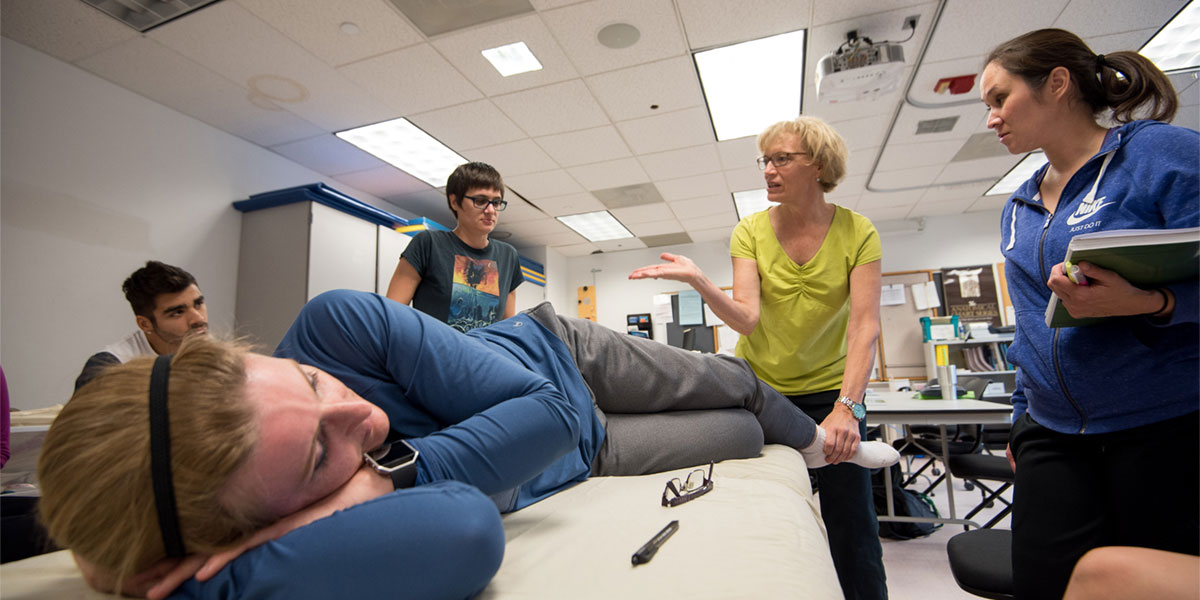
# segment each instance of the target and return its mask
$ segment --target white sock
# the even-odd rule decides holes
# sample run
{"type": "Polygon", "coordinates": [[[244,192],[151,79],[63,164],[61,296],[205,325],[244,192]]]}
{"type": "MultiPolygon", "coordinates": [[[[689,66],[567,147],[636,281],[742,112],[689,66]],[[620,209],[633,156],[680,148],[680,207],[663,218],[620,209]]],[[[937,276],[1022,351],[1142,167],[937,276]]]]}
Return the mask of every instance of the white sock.
{"type": "MultiPolygon", "coordinates": [[[[858,449],[848,462],[867,468],[877,468],[886,467],[899,462],[900,454],[891,446],[885,443],[876,441],[864,441],[859,443],[858,449]]],[[[814,469],[829,465],[824,450],[826,432],[821,426],[816,427],[817,432],[812,443],[801,451],[807,466],[814,469]]]]}

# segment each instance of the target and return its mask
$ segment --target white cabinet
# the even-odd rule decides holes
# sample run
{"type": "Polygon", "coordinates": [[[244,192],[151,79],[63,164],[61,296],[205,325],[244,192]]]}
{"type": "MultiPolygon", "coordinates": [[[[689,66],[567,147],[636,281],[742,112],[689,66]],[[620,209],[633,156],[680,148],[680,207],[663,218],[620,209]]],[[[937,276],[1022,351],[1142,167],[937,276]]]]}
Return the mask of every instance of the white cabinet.
{"type": "Polygon", "coordinates": [[[399,256],[410,238],[390,228],[312,200],[298,200],[264,206],[249,201],[238,208],[243,211],[235,319],[237,334],[247,336],[265,351],[272,351],[286,332],[301,308],[310,298],[332,289],[348,289],[384,293],[399,256]]]}

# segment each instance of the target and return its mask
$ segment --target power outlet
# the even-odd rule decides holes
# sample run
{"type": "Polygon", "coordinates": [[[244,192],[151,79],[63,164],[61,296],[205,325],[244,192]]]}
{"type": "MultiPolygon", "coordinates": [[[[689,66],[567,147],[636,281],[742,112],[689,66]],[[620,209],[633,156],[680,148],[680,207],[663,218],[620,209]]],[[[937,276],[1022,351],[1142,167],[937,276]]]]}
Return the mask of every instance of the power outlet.
{"type": "Polygon", "coordinates": [[[902,31],[915,30],[916,27],[919,21],[919,15],[905,17],[902,28],[902,31]]]}

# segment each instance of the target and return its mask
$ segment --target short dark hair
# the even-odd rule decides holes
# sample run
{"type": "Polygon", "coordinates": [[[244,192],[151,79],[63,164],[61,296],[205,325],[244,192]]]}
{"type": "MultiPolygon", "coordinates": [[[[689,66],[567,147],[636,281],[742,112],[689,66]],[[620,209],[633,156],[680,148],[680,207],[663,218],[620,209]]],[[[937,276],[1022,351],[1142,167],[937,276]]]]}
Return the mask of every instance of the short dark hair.
{"type": "Polygon", "coordinates": [[[497,190],[504,196],[504,185],[501,175],[495,168],[488,164],[480,162],[468,162],[457,167],[448,178],[446,188],[448,206],[457,219],[458,216],[453,204],[452,197],[457,197],[461,203],[464,196],[471,188],[487,188],[497,190]]]}
{"type": "Polygon", "coordinates": [[[133,272],[122,284],[122,289],[135,314],[149,318],[152,322],[156,321],[153,313],[158,295],[179,293],[191,285],[197,284],[195,278],[188,272],[178,267],[152,260],[146,262],[145,266],[133,272]]]}
{"type": "Polygon", "coordinates": [[[1021,78],[1035,91],[1040,90],[1054,68],[1061,66],[1069,71],[1072,82],[1079,89],[1082,101],[1087,104],[1095,115],[1108,108],[1113,109],[1113,119],[1119,123],[1126,123],[1136,119],[1141,108],[1146,107],[1146,118],[1165,122],[1173,119],[1178,103],[1174,89],[1166,75],[1148,59],[1134,51],[1120,51],[1102,55],[1095,54],[1076,34],[1060,29],[1042,29],[1030,32],[1003,43],[991,51],[984,64],[995,63],[1021,78]]]}

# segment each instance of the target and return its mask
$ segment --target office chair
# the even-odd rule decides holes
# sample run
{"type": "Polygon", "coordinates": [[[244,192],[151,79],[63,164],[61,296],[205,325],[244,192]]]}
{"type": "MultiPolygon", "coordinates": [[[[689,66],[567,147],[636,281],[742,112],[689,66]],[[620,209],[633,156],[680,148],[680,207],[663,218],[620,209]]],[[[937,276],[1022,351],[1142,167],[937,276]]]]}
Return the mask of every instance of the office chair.
{"type": "Polygon", "coordinates": [[[1013,596],[1013,579],[1011,557],[1011,530],[991,529],[979,529],[955,535],[947,542],[947,552],[951,570],[956,582],[963,590],[980,597],[996,600],[1011,600],[1013,596]]]}

